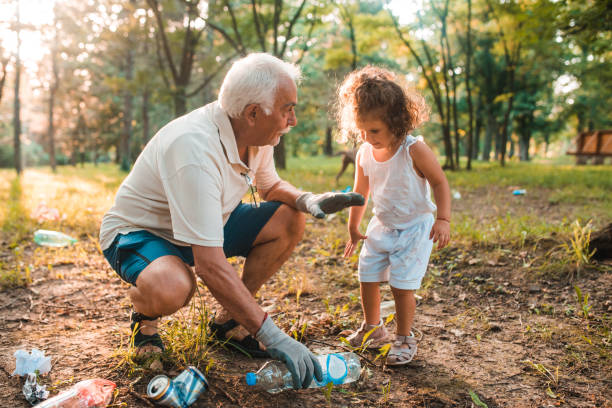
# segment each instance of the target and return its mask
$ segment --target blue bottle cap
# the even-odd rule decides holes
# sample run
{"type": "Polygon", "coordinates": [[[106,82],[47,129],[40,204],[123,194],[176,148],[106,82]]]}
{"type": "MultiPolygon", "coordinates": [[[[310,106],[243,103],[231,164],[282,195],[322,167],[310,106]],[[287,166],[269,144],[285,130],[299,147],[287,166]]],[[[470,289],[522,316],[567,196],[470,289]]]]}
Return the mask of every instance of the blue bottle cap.
{"type": "Polygon", "coordinates": [[[257,378],[255,373],[251,372],[250,372],[246,374],[246,381],[247,385],[252,386],[256,385],[257,383],[257,378]]]}

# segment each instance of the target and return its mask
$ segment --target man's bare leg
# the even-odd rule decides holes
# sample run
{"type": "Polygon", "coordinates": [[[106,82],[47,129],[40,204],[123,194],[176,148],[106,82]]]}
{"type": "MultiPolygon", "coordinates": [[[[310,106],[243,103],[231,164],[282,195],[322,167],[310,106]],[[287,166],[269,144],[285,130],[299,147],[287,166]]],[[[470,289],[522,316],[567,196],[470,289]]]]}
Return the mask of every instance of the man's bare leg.
{"type": "MultiPolygon", "coordinates": [[[[242,281],[250,292],[254,296],[264,283],[277,272],[290,256],[302,237],[305,226],[305,215],[297,210],[283,204],[275,212],[256,237],[254,245],[246,259],[243,270],[242,281]]],[[[240,326],[226,333],[238,340],[243,338],[249,333],[240,326]]],[[[215,319],[217,323],[224,323],[232,317],[223,309],[215,319]]]]}
{"type": "MultiPolygon", "coordinates": [[[[141,272],[136,281],[136,286],[129,289],[129,295],[134,307],[134,311],[150,317],[166,316],[174,313],[187,304],[195,292],[196,286],[195,275],[189,266],[176,256],[168,255],[157,258],[152,262],[141,272]]],[[[140,332],[145,335],[151,335],[157,333],[158,319],[152,321],[144,320],[140,323],[140,332]]],[[[139,348],[139,353],[154,352],[162,351],[155,346],[147,345],[139,348]]]]}

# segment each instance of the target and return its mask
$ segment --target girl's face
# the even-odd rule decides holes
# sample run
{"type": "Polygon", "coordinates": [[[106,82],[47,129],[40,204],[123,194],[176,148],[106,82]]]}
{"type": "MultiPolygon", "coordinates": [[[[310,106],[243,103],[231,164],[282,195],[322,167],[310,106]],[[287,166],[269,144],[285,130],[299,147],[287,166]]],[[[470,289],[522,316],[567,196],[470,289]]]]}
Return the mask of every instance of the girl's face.
{"type": "Polygon", "coordinates": [[[385,122],[381,121],[377,116],[371,115],[361,118],[356,121],[356,127],[360,130],[362,141],[368,142],[376,149],[391,149],[395,144],[396,138],[385,122]]]}

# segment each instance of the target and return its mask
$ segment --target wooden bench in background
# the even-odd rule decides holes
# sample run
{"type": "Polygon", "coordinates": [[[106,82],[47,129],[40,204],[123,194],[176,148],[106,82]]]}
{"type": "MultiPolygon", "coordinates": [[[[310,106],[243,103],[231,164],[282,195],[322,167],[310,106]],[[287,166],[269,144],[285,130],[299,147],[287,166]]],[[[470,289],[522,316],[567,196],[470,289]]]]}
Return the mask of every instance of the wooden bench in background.
{"type": "Polygon", "coordinates": [[[576,139],[576,151],[568,151],[567,154],[576,155],[576,164],[586,164],[587,160],[592,157],[593,159],[593,164],[603,164],[605,157],[612,157],[612,130],[598,130],[600,131],[581,132],[576,139]]]}

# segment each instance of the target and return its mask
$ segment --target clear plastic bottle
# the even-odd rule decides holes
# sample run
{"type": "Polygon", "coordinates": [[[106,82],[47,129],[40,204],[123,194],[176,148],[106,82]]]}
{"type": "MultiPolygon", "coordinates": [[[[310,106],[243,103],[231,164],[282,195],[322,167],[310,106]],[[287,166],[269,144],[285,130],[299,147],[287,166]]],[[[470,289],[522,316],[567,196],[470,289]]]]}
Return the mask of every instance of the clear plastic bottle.
{"type": "Polygon", "coordinates": [[[97,378],[81,381],[74,385],[70,388],[49,399],[37,404],[34,408],[98,408],[106,407],[112,399],[113,393],[116,385],[113,381],[97,378]]]}
{"type": "Polygon", "coordinates": [[[63,233],[55,231],[45,230],[37,230],[34,234],[34,240],[37,244],[42,246],[57,247],[61,247],[71,245],[78,241],[77,240],[63,233]]]}
{"type": "MultiPolygon", "coordinates": [[[[359,358],[356,354],[348,352],[344,352],[316,356],[322,368],[323,374],[323,379],[320,383],[314,379],[308,388],[316,388],[324,386],[331,382],[335,385],[350,383],[358,379],[361,373],[361,366],[359,358]]],[[[246,374],[246,379],[247,385],[275,394],[287,389],[293,389],[293,382],[291,374],[284,363],[274,360],[265,363],[256,373],[251,372],[246,374]]]]}

